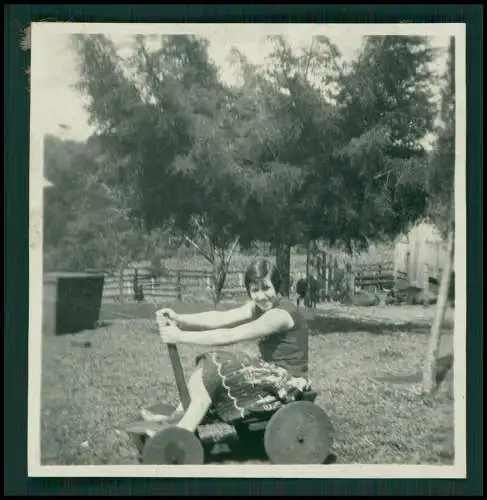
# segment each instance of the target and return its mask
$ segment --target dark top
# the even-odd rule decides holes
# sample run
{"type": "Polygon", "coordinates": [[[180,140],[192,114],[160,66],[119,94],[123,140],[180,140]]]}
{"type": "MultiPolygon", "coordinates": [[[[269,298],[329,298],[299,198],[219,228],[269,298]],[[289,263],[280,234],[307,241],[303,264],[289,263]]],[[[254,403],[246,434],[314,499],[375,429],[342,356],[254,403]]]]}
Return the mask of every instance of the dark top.
{"type": "MultiPolygon", "coordinates": [[[[275,308],[284,310],[290,314],[294,322],[294,326],[289,330],[278,334],[274,334],[266,337],[258,343],[261,356],[264,361],[273,363],[284,368],[291,374],[296,377],[302,377],[307,378],[308,374],[308,344],[309,332],[304,318],[294,304],[283,297],[275,308]]],[[[255,311],[256,318],[264,314],[259,310],[255,311]]]]}

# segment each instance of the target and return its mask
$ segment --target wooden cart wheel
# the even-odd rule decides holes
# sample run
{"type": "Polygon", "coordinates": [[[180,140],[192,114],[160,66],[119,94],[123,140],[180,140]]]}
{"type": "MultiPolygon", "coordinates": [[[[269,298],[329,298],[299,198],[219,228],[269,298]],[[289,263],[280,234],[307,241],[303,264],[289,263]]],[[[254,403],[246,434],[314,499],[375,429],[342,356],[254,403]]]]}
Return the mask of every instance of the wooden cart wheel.
{"type": "Polygon", "coordinates": [[[175,426],[171,426],[163,429],[147,440],[143,450],[142,459],[143,464],[160,465],[200,465],[204,464],[205,456],[203,445],[195,434],[184,429],[175,426]]]}
{"type": "Polygon", "coordinates": [[[333,436],[334,432],[332,424],[326,413],[316,404],[306,401],[299,401],[290,403],[282,407],[272,416],[267,425],[264,437],[264,446],[269,459],[274,464],[323,464],[330,453],[333,442],[333,436]]]}

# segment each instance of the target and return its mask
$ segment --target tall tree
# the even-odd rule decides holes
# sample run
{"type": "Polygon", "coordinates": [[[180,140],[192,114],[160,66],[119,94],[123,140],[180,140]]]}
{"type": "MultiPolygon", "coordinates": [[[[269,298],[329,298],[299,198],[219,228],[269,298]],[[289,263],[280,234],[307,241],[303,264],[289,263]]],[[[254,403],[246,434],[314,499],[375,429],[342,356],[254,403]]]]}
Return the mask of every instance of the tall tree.
{"type": "Polygon", "coordinates": [[[160,250],[168,246],[168,237],[155,232],[147,233],[132,214],[124,196],[110,182],[110,157],[102,152],[97,137],[92,137],[85,143],[61,140],[55,137],[47,136],[45,142],[45,157],[44,162],[47,175],[53,182],[53,186],[45,192],[44,237],[46,268],[56,269],[81,270],[88,268],[102,268],[109,269],[125,267],[131,260],[149,258],[157,246],[160,250]]]}
{"type": "Polygon", "coordinates": [[[119,185],[136,187],[132,197],[134,212],[143,220],[147,229],[169,226],[182,233],[212,264],[215,301],[219,300],[232,254],[238,243],[239,230],[244,222],[243,208],[247,203],[250,184],[245,182],[241,174],[241,166],[234,161],[231,110],[232,95],[219,81],[217,69],[208,57],[207,41],[196,36],[163,36],[155,47],[146,37],[136,36],[132,44],[132,56],[125,60],[121,58],[112,42],[105,37],[82,36],[76,38],[81,64],[81,78],[79,87],[90,99],[88,107],[92,121],[98,126],[104,144],[119,161],[119,185]]]}
{"type": "Polygon", "coordinates": [[[76,199],[80,194],[81,171],[76,167],[84,153],[82,144],[72,141],[64,141],[54,136],[46,135],[44,139],[44,154],[43,163],[46,177],[53,183],[53,187],[44,191],[44,215],[43,220],[44,226],[43,237],[45,252],[59,245],[65,233],[67,224],[75,218],[77,214],[70,205],[71,201],[76,199]]]}
{"type": "Polygon", "coordinates": [[[250,64],[239,52],[234,54],[240,66],[243,82],[236,105],[238,117],[238,161],[252,173],[253,195],[248,206],[248,220],[253,222],[244,231],[249,240],[257,239],[271,243],[276,253],[276,262],[284,278],[283,294],[289,293],[290,248],[303,239],[303,229],[307,221],[306,207],[314,183],[312,165],[316,160],[318,151],[325,151],[336,135],[333,105],[329,103],[325,85],[336,77],[333,72],[339,64],[336,60],[339,56],[335,47],[324,37],[312,37],[309,47],[294,52],[283,37],[269,37],[273,47],[266,63],[260,67],[250,64]]]}
{"type": "Polygon", "coordinates": [[[430,103],[430,74],[427,66],[433,56],[425,39],[417,37],[381,37],[368,39],[358,60],[346,72],[337,49],[324,37],[315,37],[307,48],[296,54],[281,37],[274,38],[274,48],[266,66],[254,67],[237,54],[243,73],[243,86],[229,89],[220,83],[215,66],[208,59],[206,42],[196,37],[164,37],[158,48],[149,49],[146,38],[136,37],[130,66],[125,66],[111,42],[101,37],[79,38],[82,75],[80,87],[90,98],[89,111],[110,151],[118,158],[121,184],[136,187],[136,209],[148,228],[169,223],[182,232],[214,263],[215,290],[222,286],[229,255],[239,240],[243,245],[259,239],[272,243],[285,278],[289,276],[289,247],[299,242],[320,238],[330,243],[344,242],[350,250],[356,245],[366,246],[370,240],[395,234],[424,212],[425,194],[423,185],[425,156],[420,141],[430,129],[433,115],[430,103]]]}
{"type": "Polygon", "coordinates": [[[426,38],[401,36],[367,37],[358,58],[341,74],[339,91],[336,101],[339,112],[340,132],[331,155],[324,162],[317,162],[317,172],[323,181],[317,184],[316,209],[312,215],[315,237],[321,237],[330,244],[341,243],[350,251],[366,248],[370,241],[379,241],[396,235],[425,213],[426,196],[425,181],[427,156],[422,141],[432,129],[435,112],[432,92],[434,81],[430,66],[434,56],[426,38]]]}
{"type": "MultiPolygon", "coordinates": [[[[432,129],[435,112],[432,89],[434,81],[430,66],[435,54],[430,48],[427,39],[419,37],[368,37],[358,59],[346,68],[337,49],[324,37],[314,38],[308,49],[296,54],[282,38],[275,38],[275,48],[260,83],[261,91],[273,117],[274,130],[265,122],[266,133],[260,135],[273,138],[264,150],[274,152],[273,165],[286,162],[295,172],[296,188],[281,198],[281,210],[267,210],[273,221],[260,217],[269,239],[277,240],[279,249],[286,248],[300,240],[304,243],[320,238],[331,245],[340,244],[350,251],[367,247],[370,241],[386,239],[397,234],[425,213],[426,196],[425,183],[427,154],[421,142],[432,129]],[[280,242],[278,228],[282,230],[284,240],[280,242]]],[[[253,67],[251,81],[257,80],[253,67]]],[[[265,204],[270,202],[270,196],[264,196],[265,204]]],[[[258,161],[267,164],[262,154],[258,161]]]]}

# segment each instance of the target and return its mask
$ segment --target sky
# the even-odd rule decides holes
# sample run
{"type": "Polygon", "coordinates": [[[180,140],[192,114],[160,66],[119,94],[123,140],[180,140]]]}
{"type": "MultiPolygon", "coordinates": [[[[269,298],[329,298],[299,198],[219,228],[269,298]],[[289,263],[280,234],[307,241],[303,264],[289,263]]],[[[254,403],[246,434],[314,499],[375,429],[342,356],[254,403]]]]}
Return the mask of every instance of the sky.
{"type": "MultiPolygon", "coordinates": [[[[44,133],[56,135],[67,139],[86,140],[93,131],[88,122],[88,116],[84,108],[85,98],[73,87],[78,77],[75,56],[69,43],[69,33],[53,30],[42,34],[37,47],[33,44],[33,50],[37,50],[37,61],[42,63],[36,65],[37,71],[32,74],[39,111],[42,106],[42,125],[44,133]]],[[[230,48],[235,47],[245,54],[252,63],[262,64],[270,49],[264,38],[270,33],[267,25],[236,24],[238,25],[210,25],[198,32],[209,40],[209,55],[220,69],[221,77],[228,82],[234,82],[236,77],[235,71],[229,63],[230,48]]],[[[363,40],[364,31],[349,25],[329,25],[322,33],[327,35],[337,46],[345,59],[349,61],[355,58],[363,40]]],[[[312,34],[316,32],[311,30],[309,25],[288,25],[279,25],[279,32],[283,34],[293,47],[309,47],[312,34]]],[[[133,25],[129,28],[112,32],[110,36],[118,46],[122,47],[130,30],[134,34],[133,25]]],[[[435,34],[431,40],[434,47],[447,50],[449,32],[435,34]]],[[[443,72],[446,57],[441,55],[438,59],[437,71],[443,72]]],[[[67,23],[53,23],[59,26],[67,23]]]]}

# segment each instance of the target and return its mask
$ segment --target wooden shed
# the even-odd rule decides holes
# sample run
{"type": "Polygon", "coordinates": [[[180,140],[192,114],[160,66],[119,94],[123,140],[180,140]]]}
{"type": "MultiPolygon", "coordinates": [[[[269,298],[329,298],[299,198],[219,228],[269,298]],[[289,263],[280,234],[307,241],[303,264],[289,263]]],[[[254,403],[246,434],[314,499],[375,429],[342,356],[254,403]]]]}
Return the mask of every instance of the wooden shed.
{"type": "Polygon", "coordinates": [[[412,227],[409,232],[398,237],[395,244],[394,259],[394,273],[396,277],[401,277],[406,281],[408,285],[413,287],[424,288],[426,281],[428,277],[435,278],[439,280],[447,258],[447,246],[446,242],[442,237],[438,229],[432,224],[426,221],[422,221],[412,227]]]}

